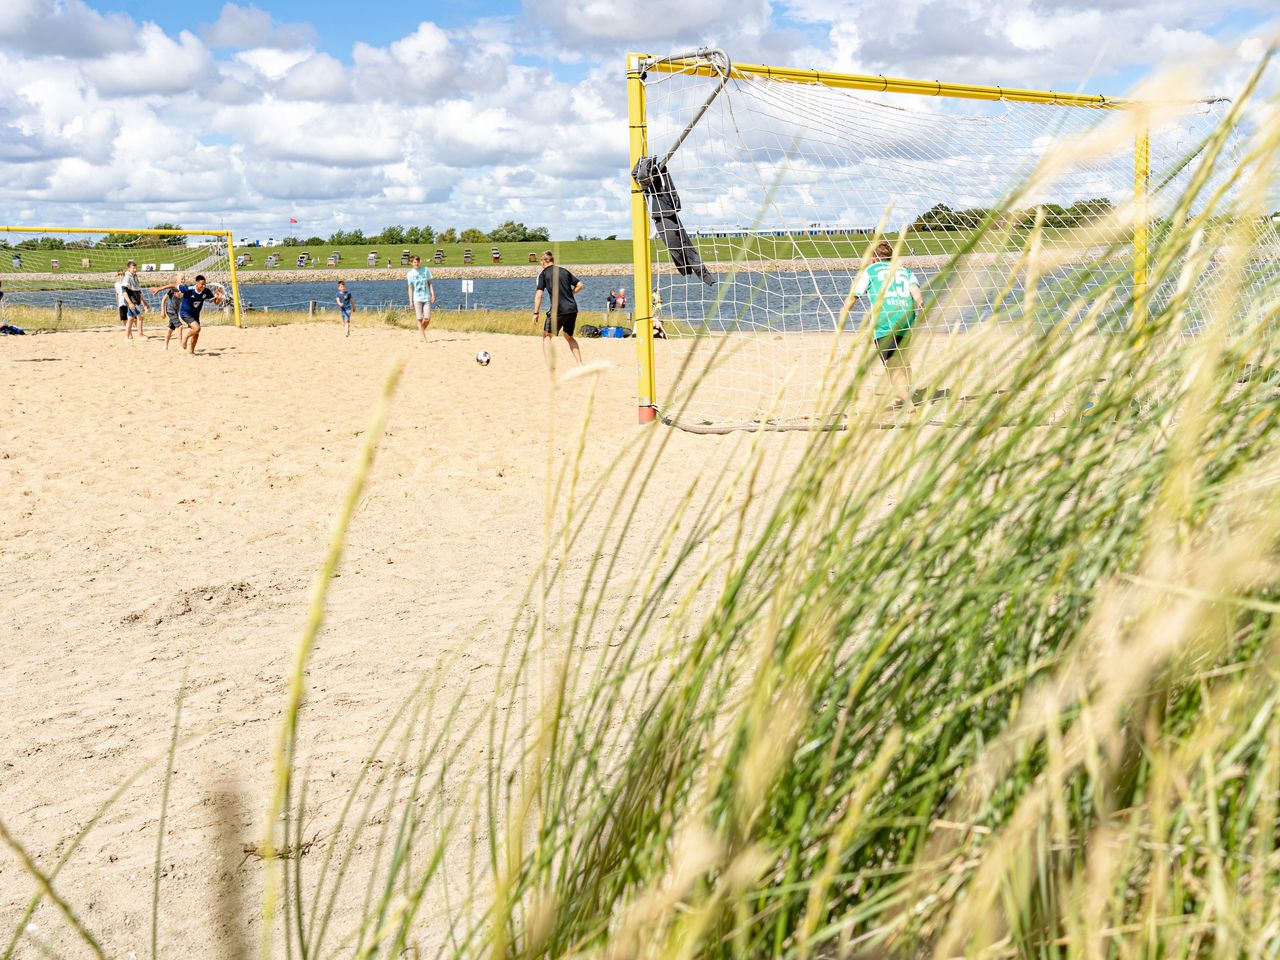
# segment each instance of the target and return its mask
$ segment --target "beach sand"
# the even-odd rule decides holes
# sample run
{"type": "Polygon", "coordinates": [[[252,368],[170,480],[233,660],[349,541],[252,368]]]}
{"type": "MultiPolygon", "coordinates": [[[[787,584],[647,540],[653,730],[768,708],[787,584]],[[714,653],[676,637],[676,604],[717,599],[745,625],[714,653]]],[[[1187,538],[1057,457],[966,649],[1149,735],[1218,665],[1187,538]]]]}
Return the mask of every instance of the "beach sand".
{"type": "MultiPolygon", "coordinates": [[[[584,437],[579,488],[604,483],[597,528],[633,482],[617,464],[649,430],[667,440],[653,489],[643,499],[618,569],[634,570],[665,525],[670,504],[695,481],[741,459],[748,443],[761,442],[783,476],[803,450],[804,434],[701,436],[636,424],[633,341],[582,341],[585,358],[609,365],[600,374],[551,385],[538,338],[433,331],[424,345],[413,331],[362,328],[344,340],[338,324],[206,330],[196,357],[162,349],[163,337],[128,343],[118,332],[88,331],[4,339],[0,356],[0,512],[6,585],[0,627],[5,682],[0,687],[5,749],[0,760],[0,817],[46,870],[128,774],[165,753],[184,671],[188,686],[163,861],[161,944],[198,958],[225,956],[254,941],[263,867],[244,850],[260,838],[286,684],[313,585],[386,376],[399,361],[406,366],[366,493],[357,510],[310,669],[301,743],[311,782],[309,806],[321,837],[385,723],[419,679],[443,663],[442,702],[464,694],[463,720],[484,710],[502,684],[498,668],[505,639],[551,536],[554,555],[570,497],[548,495],[548,475],[558,475],[584,437]],[[487,369],[473,363],[479,349],[494,356],[487,369]],[[595,404],[584,422],[583,406],[594,388],[595,404]]],[[[162,780],[159,763],[143,775],[93,829],[56,884],[114,956],[149,950],[150,888],[162,780]]],[[[0,935],[7,938],[34,887],[11,853],[0,847],[0,935]]],[[[32,934],[78,956],[65,924],[47,902],[36,912],[32,934]]],[[[575,555],[561,559],[569,579],[588,566],[596,532],[575,555]]],[[[614,606],[635,603],[620,575],[603,587],[614,606]]],[[[685,347],[673,341],[657,345],[669,370],[685,347]]],[[[552,634],[566,611],[553,604],[547,613],[552,634]]],[[[342,903],[337,918],[348,921],[359,903],[342,903]]],[[[569,354],[555,343],[561,371],[569,354]]]]}
{"type": "MultiPolygon", "coordinates": [[[[5,681],[0,687],[5,749],[0,760],[0,817],[46,870],[128,774],[167,750],[177,692],[187,671],[184,734],[174,776],[164,861],[161,943],[200,957],[227,956],[237,939],[257,937],[212,902],[229,891],[250,916],[257,910],[262,868],[242,847],[259,839],[286,685],[314,582],[385,377],[403,359],[404,374],[365,497],[358,508],[311,667],[302,738],[318,823],[333,814],[385,722],[422,675],[447,660],[442,699],[470,688],[467,710],[480,711],[493,696],[502,644],[545,548],[547,476],[576,449],[591,377],[551,386],[538,338],[432,332],[425,346],[414,331],[358,329],[349,341],[333,324],[243,330],[210,327],[193,359],[157,338],[131,343],[115,332],[73,332],[5,339],[0,357],[0,511],[6,588],[0,625],[5,681]],[[494,356],[487,369],[472,360],[479,349],[494,356]]],[[[102,819],[58,879],[57,886],[114,956],[149,950],[150,888],[162,777],[157,764],[102,819]]],[[[633,341],[583,341],[586,359],[612,364],[600,376],[580,469],[584,486],[600,479],[645,429],[636,425],[633,341]]],[[[668,496],[739,447],[740,437],[701,437],[672,434],[660,484],[643,505],[636,529],[660,532],[668,496]]],[[[7,938],[34,887],[10,853],[0,846],[0,936],[7,938]]],[[[46,902],[35,914],[33,934],[78,956],[64,922],[46,902]]],[[[607,481],[606,504],[625,496],[626,475],[607,481]]],[[[563,497],[553,504],[553,530],[567,507],[563,497]]],[[[799,442],[778,438],[777,450],[799,450],[799,442]]],[[[569,354],[556,343],[562,371],[569,354]]]]}

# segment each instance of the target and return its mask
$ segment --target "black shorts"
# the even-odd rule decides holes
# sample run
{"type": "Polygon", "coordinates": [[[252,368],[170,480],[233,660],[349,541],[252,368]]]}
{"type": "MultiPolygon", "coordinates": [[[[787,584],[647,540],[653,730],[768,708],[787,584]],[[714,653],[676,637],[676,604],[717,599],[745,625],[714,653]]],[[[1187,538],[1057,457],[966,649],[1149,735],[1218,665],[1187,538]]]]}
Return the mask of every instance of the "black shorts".
{"type": "Polygon", "coordinates": [[[178,329],[183,322],[180,317],[168,316],[168,326],[170,330],[178,329]]]}
{"type": "Polygon", "coordinates": [[[136,307],[142,305],[142,295],[141,291],[137,291],[126,288],[124,292],[132,304],[136,307]]]}
{"type": "MultiPolygon", "coordinates": [[[[576,326],[577,312],[566,314],[558,314],[555,318],[555,333],[563,332],[570,336],[574,335],[576,326]]],[[[544,333],[548,335],[552,335],[552,319],[549,314],[544,324],[544,333]]]]}
{"type": "Polygon", "coordinates": [[[882,362],[887,365],[894,357],[904,349],[909,337],[909,331],[903,330],[881,337],[875,338],[875,344],[882,362]]]}
{"type": "Polygon", "coordinates": [[[119,318],[121,323],[127,322],[128,317],[129,307],[125,305],[120,305],[118,308],[119,318]]]}

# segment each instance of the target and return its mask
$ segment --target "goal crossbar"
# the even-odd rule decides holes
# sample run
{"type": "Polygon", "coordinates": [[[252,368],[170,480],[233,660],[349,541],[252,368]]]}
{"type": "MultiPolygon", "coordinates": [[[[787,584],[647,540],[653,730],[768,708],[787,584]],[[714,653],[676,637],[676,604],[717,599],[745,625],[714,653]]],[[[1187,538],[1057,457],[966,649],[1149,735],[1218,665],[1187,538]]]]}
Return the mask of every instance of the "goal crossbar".
{"type": "MultiPolygon", "coordinates": [[[[734,62],[729,67],[729,79],[756,77],[805,84],[818,84],[831,87],[879,92],[993,101],[1007,101],[1093,108],[1114,109],[1137,106],[1140,102],[1101,95],[1075,94],[1062,92],[921,80],[739,63],[734,62]]],[[[662,58],[634,53],[628,55],[629,71],[689,74],[695,76],[718,77],[722,74],[699,54],[662,58]]]]}

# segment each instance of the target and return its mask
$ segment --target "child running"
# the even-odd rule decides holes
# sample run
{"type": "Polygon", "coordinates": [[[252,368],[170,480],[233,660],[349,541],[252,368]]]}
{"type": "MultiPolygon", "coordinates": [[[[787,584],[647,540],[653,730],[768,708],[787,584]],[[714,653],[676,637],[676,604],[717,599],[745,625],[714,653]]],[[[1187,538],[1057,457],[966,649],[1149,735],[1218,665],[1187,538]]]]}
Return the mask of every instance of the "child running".
{"type": "Polygon", "coordinates": [[[351,315],[356,309],[356,304],[352,295],[347,289],[345,281],[340,280],[337,284],[337,291],[336,302],[338,306],[346,337],[350,336],[351,315]]]}
{"type": "MultiPolygon", "coordinates": [[[[180,350],[185,350],[186,329],[181,316],[181,309],[182,295],[177,285],[151,289],[152,294],[164,292],[160,306],[162,315],[167,321],[168,328],[165,339],[166,351],[175,330],[179,330],[180,350]]],[[[182,285],[185,281],[185,276],[180,276],[175,283],[182,285]]]]}

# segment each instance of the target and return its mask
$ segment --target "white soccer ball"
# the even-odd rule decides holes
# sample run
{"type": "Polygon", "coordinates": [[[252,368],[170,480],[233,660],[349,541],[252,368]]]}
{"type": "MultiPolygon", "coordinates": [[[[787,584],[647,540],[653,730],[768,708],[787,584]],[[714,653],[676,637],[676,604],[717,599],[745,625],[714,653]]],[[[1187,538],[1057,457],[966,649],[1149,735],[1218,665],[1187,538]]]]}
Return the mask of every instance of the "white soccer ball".
{"type": "Polygon", "coordinates": [[[475,358],[476,362],[481,366],[487,366],[491,361],[491,355],[486,351],[480,351],[475,358]]]}

